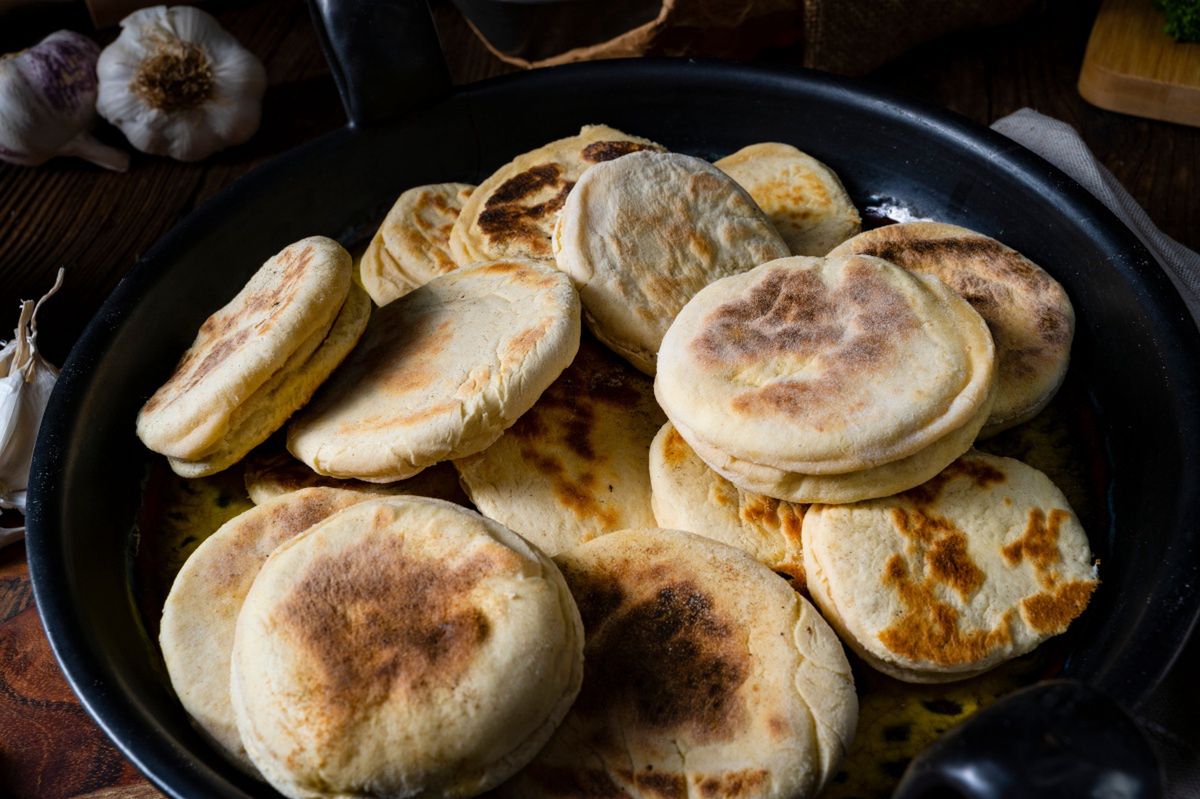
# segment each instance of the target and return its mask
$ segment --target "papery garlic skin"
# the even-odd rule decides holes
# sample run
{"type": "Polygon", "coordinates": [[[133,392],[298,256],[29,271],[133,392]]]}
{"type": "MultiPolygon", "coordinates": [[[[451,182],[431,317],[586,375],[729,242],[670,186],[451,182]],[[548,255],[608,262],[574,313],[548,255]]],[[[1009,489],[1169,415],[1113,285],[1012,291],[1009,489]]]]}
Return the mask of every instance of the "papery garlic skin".
{"type": "Polygon", "coordinates": [[[0,56],[0,160],[20,165],[37,166],[56,156],[77,156],[110,169],[122,171],[128,168],[128,154],[102,144],[91,136],[89,130],[96,117],[95,105],[97,96],[96,63],[100,52],[98,46],[87,37],[68,31],[57,31],[27,50],[0,56]]]}
{"type": "Polygon", "coordinates": [[[99,84],[98,111],[107,120],[120,128],[135,148],[148,153],[166,155],[181,161],[194,161],[249,139],[259,127],[266,74],[261,62],[205,12],[188,6],[156,6],[135,12],[121,21],[122,34],[100,54],[97,69],[99,84]]]}
{"type": "MultiPolygon", "coordinates": [[[[7,343],[0,342],[0,508],[15,509],[24,512],[34,446],[41,421],[59,371],[41,357],[36,348],[37,330],[36,315],[42,304],[62,286],[64,271],[60,269],[54,286],[36,304],[31,301],[22,301],[19,321],[13,340],[7,343]]],[[[23,537],[24,528],[0,528],[0,548],[23,537]]]]}

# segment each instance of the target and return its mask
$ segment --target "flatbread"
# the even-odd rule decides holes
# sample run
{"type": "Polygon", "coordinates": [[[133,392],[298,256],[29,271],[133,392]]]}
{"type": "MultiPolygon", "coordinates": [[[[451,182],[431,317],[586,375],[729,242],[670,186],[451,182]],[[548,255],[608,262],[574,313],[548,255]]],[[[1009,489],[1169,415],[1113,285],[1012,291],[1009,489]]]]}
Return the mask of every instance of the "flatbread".
{"type": "Polygon", "coordinates": [[[470,797],[489,789],[528,762],[547,740],[576,697],[582,679],[582,624],[564,581],[554,563],[507,528],[460,507],[431,498],[376,498],[345,510],[279,547],[262,567],[237,618],[230,683],[238,729],[250,757],[270,784],[287,797],[411,796],[416,797],[470,797]]]}
{"type": "Polygon", "coordinates": [[[722,279],[699,292],[678,315],[664,338],[655,390],[664,411],[694,448],[704,445],[745,461],[801,474],[843,474],[906,458],[966,424],[989,398],[993,379],[993,346],[986,325],[976,312],[936,278],[915,275],[880,259],[863,256],[821,259],[796,256],[771,262],[746,273],[722,279]]]}
{"type": "Polygon", "coordinates": [[[767,215],[794,255],[824,256],[840,243],[860,232],[861,222],[858,212],[838,177],[828,166],[790,145],[779,143],[761,143],[748,146],[713,163],[743,187],[767,215]]]}
{"type": "Polygon", "coordinates": [[[813,475],[791,472],[738,459],[698,442],[693,450],[710,468],[743,490],[797,503],[841,504],[888,496],[910,489],[933,478],[952,462],[971,448],[990,412],[992,402],[990,397],[964,425],[909,456],[873,467],[841,474],[813,475]]]}
{"type": "Polygon", "coordinates": [[[296,241],[268,260],[230,302],[207,319],[166,383],[149,398],[137,416],[137,435],[149,449],[175,458],[200,459],[219,446],[239,405],[277,373],[304,342],[322,339],[340,310],[351,286],[351,258],[336,241],[318,236],[296,241]]]}
{"type": "Polygon", "coordinates": [[[463,207],[450,235],[450,252],[460,267],[479,261],[520,257],[552,259],[551,236],[556,216],[576,181],[593,165],[644,149],[660,151],[662,147],[647,140],[601,125],[583,126],[578,135],[557,140],[517,157],[482,182],[463,207]]]}
{"type": "Polygon", "coordinates": [[[915,272],[934,275],[969,302],[988,325],[996,346],[997,399],[982,435],[989,436],[1034,417],[1050,402],[1066,375],[1075,323],[1073,307],[1063,287],[1040,267],[998,241],[962,227],[934,222],[915,222],[887,226],[863,233],[838,247],[832,255],[855,253],[877,256],[915,272]]]}
{"type": "Polygon", "coordinates": [[[1087,537],[1063,495],[1044,474],[1016,460],[971,451],[924,485],[894,497],[849,505],[813,505],[802,527],[803,552],[810,594],[843,639],[873,667],[908,682],[943,682],[970,677],[1029,651],[1048,638],[1062,632],[1084,610],[1097,583],[1087,537]]]}
{"type": "Polygon", "coordinates": [[[704,463],[673,426],[667,421],[656,435],[651,446],[649,465],[654,515],[660,527],[688,531],[740,549],[776,572],[787,575],[798,590],[804,589],[804,573],[801,552],[801,527],[806,505],[778,500],[762,494],[742,490],[704,463]]]}
{"type": "Polygon", "coordinates": [[[454,461],[468,494],[483,514],[508,526],[552,556],[593,537],[622,528],[654,526],[648,465],[649,444],[665,419],[654,398],[651,381],[586,337],[574,362],[521,418],[484,452],[454,461]]]}
{"type": "Polygon", "coordinates": [[[351,286],[348,296],[332,327],[310,354],[307,344],[291,357],[283,367],[254,393],[240,404],[231,416],[229,428],[218,447],[200,459],[192,460],[169,458],[170,468],[182,477],[193,478],[214,474],[235,464],[284,425],[291,416],[306,404],[321,385],[347,356],[361,337],[367,325],[372,306],[366,292],[357,286],[351,286]]]}
{"type": "Polygon", "coordinates": [[[435,464],[411,478],[391,483],[372,483],[334,478],[318,474],[285,451],[273,451],[265,452],[260,450],[245,461],[244,480],[248,495],[255,504],[262,504],[283,495],[316,486],[347,489],[382,496],[411,495],[440,499],[467,506],[471,503],[460,485],[457,472],[450,463],[435,464]]]}
{"type": "Polygon", "coordinates": [[[498,792],[504,797],[631,797],[635,799],[694,796],[787,799],[813,796],[835,771],[855,732],[857,702],[848,661],[832,630],[787,582],[739,550],[684,532],[652,529],[611,532],[557,558],[580,609],[586,632],[584,687],[565,721],[536,759],[498,792]]]}
{"type": "Polygon", "coordinates": [[[578,298],[567,277],[550,266],[531,261],[511,260],[482,264],[444,274],[375,313],[361,343],[305,410],[288,427],[288,450],[321,475],[387,483],[404,479],[439,461],[470,455],[491,445],[538,397],[572,360],[578,348],[580,325],[578,298]]]}
{"type": "Polygon", "coordinates": [[[411,188],[401,194],[376,233],[361,260],[359,273],[362,284],[377,305],[383,306],[439,275],[458,268],[449,251],[450,230],[475,186],[461,183],[442,183],[411,188]]]}
{"type": "Polygon", "coordinates": [[[789,254],[787,246],[749,195],[724,173],[701,159],[674,153],[638,152],[589,169],[568,196],[555,229],[554,250],[557,266],[571,276],[578,288],[589,327],[599,339],[645,373],[653,375],[662,336],[679,311],[694,294],[713,281],[789,254]]]}
{"type": "Polygon", "coordinates": [[[361,493],[325,488],[308,488],[250,509],[225,524],[200,544],[178,572],[164,605],[159,640],[170,680],[177,696],[199,730],[244,770],[257,775],[238,734],[229,692],[229,672],[236,620],[245,598],[261,566],[276,547],[342,509],[372,497],[361,493]]]}

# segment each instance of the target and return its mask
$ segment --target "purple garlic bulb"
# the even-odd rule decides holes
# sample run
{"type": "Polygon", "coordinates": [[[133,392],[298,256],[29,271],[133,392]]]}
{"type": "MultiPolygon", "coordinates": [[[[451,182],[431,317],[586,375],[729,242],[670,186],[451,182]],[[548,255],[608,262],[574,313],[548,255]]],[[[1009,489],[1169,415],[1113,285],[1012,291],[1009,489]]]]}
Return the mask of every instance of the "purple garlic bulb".
{"type": "Polygon", "coordinates": [[[20,165],[37,166],[58,155],[77,156],[109,169],[123,171],[128,168],[128,154],[105,145],[93,138],[89,131],[96,118],[97,79],[96,66],[100,51],[98,46],[85,36],[69,31],[57,31],[28,49],[0,56],[0,160],[20,165]]]}

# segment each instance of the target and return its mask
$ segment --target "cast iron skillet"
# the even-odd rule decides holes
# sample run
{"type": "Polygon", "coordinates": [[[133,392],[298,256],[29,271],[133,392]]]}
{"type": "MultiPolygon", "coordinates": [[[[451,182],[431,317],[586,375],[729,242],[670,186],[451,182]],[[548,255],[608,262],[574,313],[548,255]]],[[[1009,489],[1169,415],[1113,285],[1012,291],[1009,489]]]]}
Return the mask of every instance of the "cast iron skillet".
{"type": "Polygon", "coordinates": [[[1104,694],[1130,709],[1144,699],[1167,671],[1197,617],[1199,491],[1200,408],[1200,336],[1177,293],[1130,232],[1078,185],[1018,145],[957,116],[826,75],[684,61],[618,61],[560,68],[492,80],[451,91],[430,18],[422,0],[315,0],[334,72],[351,124],[260,168],[185,220],[153,248],[109,297],[66,362],[39,435],[30,490],[28,556],[37,601],[54,652],[85,707],[131,760],[173,797],[263,797],[275,794],[223,762],[192,730],[165,677],[156,645],[143,630],[130,590],[131,533],[150,456],[133,435],[136,410],[167,375],[205,317],[228,300],[266,258],[294,239],[318,233],[349,241],[361,239],[405,186],[452,180],[476,182],[518,153],[600,121],[699,155],[719,155],[756,141],[791,141],[834,167],[861,208],[871,194],[901,198],[921,213],[995,236],[1044,265],[1066,286],[1079,314],[1073,370],[1087,388],[1103,441],[1107,518],[1088,533],[1102,561],[1103,585],[1071,635],[1064,676],[1079,681],[1038,687],[981,715],[915,765],[900,792],[915,797],[951,784],[970,796],[1067,796],[1028,786],[1070,772],[1104,786],[1125,770],[1140,797],[1158,793],[1158,775],[1143,741],[1113,746],[1122,713],[1103,714],[1104,694]],[[1023,751],[987,743],[997,735],[1029,738],[1023,751]],[[1103,741],[1087,738],[1099,719],[1113,732],[1103,741]]]}

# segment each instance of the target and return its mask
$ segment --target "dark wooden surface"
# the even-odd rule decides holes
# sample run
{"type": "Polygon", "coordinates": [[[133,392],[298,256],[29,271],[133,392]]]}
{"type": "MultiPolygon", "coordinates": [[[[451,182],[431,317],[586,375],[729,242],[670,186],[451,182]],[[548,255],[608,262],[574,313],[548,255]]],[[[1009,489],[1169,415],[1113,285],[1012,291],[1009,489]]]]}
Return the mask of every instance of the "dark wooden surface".
{"type": "MultiPolygon", "coordinates": [[[[341,125],[344,117],[316,42],[306,8],[297,0],[264,0],[252,4],[211,6],[223,23],[265,62],[269,79],[262,128],[248,144],[191,166],[136,153],[128,174],[112,174],[73,160],[57,161],[33,170],[0,164],[0,338],[16,323],[17,299],[37,297],[49,286],[59,265],[68,269],[65,287],[40,316],[41,346],[50,361],[61,363],[85,324],[140,253],[194,208],[271,156],[341,125]]],[[[1059,3],[1039,4],[1017,23],[997,29],[959,34],[925,46],[869,76],[867,80],[948,107],[984,124],[1027,105],[1071,123],[1163,230],[1191,248],[1200,248],[1200,130],[1113,114],[1085,105],[1074,88],[1096,2],[1059,3]]],[[[87,796],[117,799],[157,795],[106,739],[76,701],[56,667],[33,603],[22,545],[0,551],[0,796],[44,798],[87,796]]],[[[452,10],[440,4],[437,16],[455,82],[467,82],[511,70],[482,49],[452,10]]],[[[36,12],[0,18],[0,52],[16,49],[61,26],[89,31],[85,14],[55,10],[53,19],[36,12]]],[[[765,54],[762,60],[777,64],[799,63],[798,52],[787,49],[765,54]]],[[[110,129],[100,135],[117,144],[121,137],[110,129]]]]}

